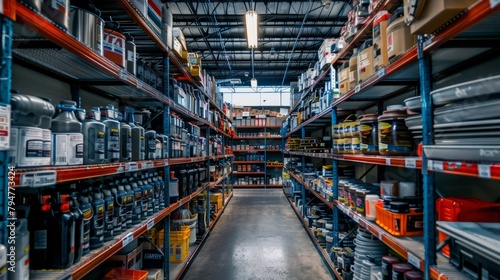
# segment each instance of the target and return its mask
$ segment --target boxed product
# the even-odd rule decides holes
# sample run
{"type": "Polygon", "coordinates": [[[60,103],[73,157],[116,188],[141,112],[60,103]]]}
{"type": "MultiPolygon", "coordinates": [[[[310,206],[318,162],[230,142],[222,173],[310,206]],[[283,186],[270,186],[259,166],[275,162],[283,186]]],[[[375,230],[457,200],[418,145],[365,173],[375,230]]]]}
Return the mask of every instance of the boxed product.
{"type": "Polygon", "coordinates": [[[172,32],[173,30],[173,36],[178,39],[182,47],[182,51],[183,50],[187,51],[187,44],[184,35],[182,31],[179,27],[173,27],[172,32]]]}
{"type": "Polygon", "coordinates": [[[146,17],[148,21],[153,28],[153,30],[157,32],[159,34],[161,34],[162,26],[163,9],[162,7],[163,5],[161,0],[148,0],[147,3],[147,13],[146,17]]]}
{"type": "Polygon", "coordinates": [[[336,43],[337,39],[335,38],[330,38],[324,40],[318,51],[318,59],[320,60],[325,56],[331,53],[332,45],[334,45],[336,43]]]}

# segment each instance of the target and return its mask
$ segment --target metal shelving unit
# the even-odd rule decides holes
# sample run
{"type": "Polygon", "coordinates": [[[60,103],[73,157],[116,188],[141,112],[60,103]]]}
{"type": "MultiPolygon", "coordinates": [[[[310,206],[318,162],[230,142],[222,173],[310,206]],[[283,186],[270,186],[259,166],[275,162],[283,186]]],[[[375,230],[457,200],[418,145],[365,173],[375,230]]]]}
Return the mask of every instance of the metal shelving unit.
{"type": "MultiPolygon", "coordinates": [[[[168,136],[170,111],[176,113],[185,121],[193,121],[207,130],[207,135],[210,135],[210,129],[228,137],[232,136],[216,127],[205,119],[198,116],[168,98],[169,83],[165,82],[163,92],[157,90],[121,68],[106,58],[96,53],[70,35],[52,24],[49,20],[16,1],[8,1],[12,6],[5,7],[15,12],[18,32],[36,33],[40,38],[34,38],[47,43],[48,48],[36,48],[29,44],[17,44],[16,48],[12,49],[12,40],[18,43],[29,42],[33,39],[12,35],[12,22],[2,19],[2,48],[2,64],[9,67],[2,67],[2,74],[0,104],[10,102],[11,51],[16,61],[54,78],[70,83],[75,82],[85,84],[86,89],[121,100],[123,104],[135,107],[163,108],[163,130],[168,136]]],[[[162,168],[165,179],[168,183],[170,166],[220,160],[232,159],[232,155],[220,155],[189,158],[180,158],[77,166],[16,169],[15,186],[40,186],[33,183],[35,179],[45,175],[53,184],[151,169],[162,168]],[[28,183],[24,183],[23,178],[27,178],[28,183]]],[[[172,211],[189,202],[205,189],[210,195],[210,188],[222,182],[226,177],[207,185],[190,195],[168,206],[170,200],[168,186],[165,193],[166,208],[153,216],[146,223],[142,223],[111,241],[103,247],[85,256],[83,260],[69,269],[59,272],[33,272],[32,278],[63,278],[69,276],[78,280],[126,245],[129,240],[133,240],[159,222],[163,221],[165,233],[164,248],[169,248],[169,216],[172,211]]],[[[156,47],[163,52],[163,81],[168,81],[171,64],[180,72],[184,80],[192,84],[208,98],[212,109],[219,111],[226,120],[231,121],[204,90],[198,80],[192,77],[172,51],[163,43],[162,39],[132,5],[130,1],[118,0],[117,3],[141,29],[147,38],[151,39],[156,47]]],[[[169,259],[166,256],[163,269],[168,278],[170,268],[169,259]]],[[[7,156],[7,152],[0,151],[0,157],[7,156]]],[[[8,162],[7,158],[0,161],[8,162]]],[[[40,181],[47,183],[46,179],[40,181]]],[[[207,209],[211,208],[209,203],[207,209]]]]}
{"type": "MultiPolygon", "coordinates": [[[[498,23],[500,7],[495,1],[479,0],[434,33],[428,36],[419,38],[418,44],[356,87],[333,101],[332,105],[309,119],[286,131],[282,131],[282,135],[289,137],[293,135],[305,137],[305,130],[313,130],[337,123],[338,115],[347,110],[356,111],[372,107],[381,108],[384,100],[394,97],[413,88],[418,88],[422,97],[422,105],[424,145],[433,145],[432,116],[432,103],[430,95],[430,82],[455,74],[468,65],[488,60],[488,54],[499,54],[493,49],[500,33],[495,27],[498,23]],[[479,36],[481,40],[472,40],[479,36]]],[[[436,253],[435,208],[435,198],[434,173],[442,173],[498,180],[500,176],[500,165],[496,163],[478,163],[427,159],[425,155],[421,157],[395,157],[318,153],[308,153],[293,151],[285,151],[284,154],[301,157],[303,167],[305,157],[332,159],[334,172],[332,192],[337,199],[338,176],[336,167],[340,161],[422,170],[424,196],[424,225],[424,235],[410,240],[393,237],[374,224],[341,204],[335,199],[333,203],[327,201],[315,192],[311,192],[328,205],[345,213],[362,226],[366,227],[388,245],[425,273],[427,279],[462,279],[465,275],[449,265],[447,259],[436,253]]],[[[336,58],[332,65],[342,59],[368,35],[371,28],[373,18],[369,18],[368,23],[336,58]]],[[[315,82],[312,87],[305,90],[301,100],[332,70],[326,68],[315,82]]],[[[398,1],[382,1],[379,10],[387,9],[395,5],[398,1]]],[[[299,103],[295,104],[289,115],[298,109],[299,103]]],[[[292,175],[293,180],[302,181],[296,175],[292,175]]],[[[309,188],[305,186],[303,191],[309,188]]]]}

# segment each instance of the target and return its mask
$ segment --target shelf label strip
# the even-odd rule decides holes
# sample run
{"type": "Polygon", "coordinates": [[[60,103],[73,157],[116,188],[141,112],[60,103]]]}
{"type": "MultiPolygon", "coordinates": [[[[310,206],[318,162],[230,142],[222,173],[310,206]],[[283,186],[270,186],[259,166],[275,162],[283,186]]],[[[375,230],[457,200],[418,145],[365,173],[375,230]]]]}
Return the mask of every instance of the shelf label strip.
{"type": "Polygon", "coordinates": [[[491,8],[495,8],[499,3],[500,5],[500,0],[490,0],[490,6],[491,8]]]}
{"type": "Polygon", "coordinates": [[[412,253],[408,252],[408,263],[409,263],[419,269],[420,269],[420,259],[414,255],[412,253]]]}
{"type": "Polygon", "coordinates": [[[406,158],[405,161],[405,167],[408,168],[414,168],[414,170],[417,166],[416,163],[416,159],[414,158],[406,158]]]}
{"type": "Polygon", "coordinates": [[[155,224],[154,219],[150,219],[147,223],[147,230],[150,230],[154,225],[155,224]]]}
{"type": "Polygon", "coordinates": [[[490,179],[491,177],[491,166],[487,164],[478,164],[478,174],[479,178],[483,178],[490,179]]]}
{"type": "Polygon", "coordinates": [[[128,233],[122,240],[122,247],[125,247],[126,246],[134,240],[134,237],[132,232],[130,233],[128,233]]]}

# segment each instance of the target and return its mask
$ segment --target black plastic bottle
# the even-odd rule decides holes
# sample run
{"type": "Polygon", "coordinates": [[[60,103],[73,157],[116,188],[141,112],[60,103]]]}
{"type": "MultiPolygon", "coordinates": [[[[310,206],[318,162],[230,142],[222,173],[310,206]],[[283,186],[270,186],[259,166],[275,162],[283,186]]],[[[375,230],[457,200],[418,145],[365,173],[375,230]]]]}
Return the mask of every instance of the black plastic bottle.
{"type": "Polygon", "coordinates": [[[100,248],[103,244],[104,225],[105,207],[105,202],[101,197],[100,193],[96,192],[97,193],[92,193],[92,200],[91,202],[93,213],[90,223],[90,249],[100,248]]]}
{"type": "Polygon", "coordinates": [[[74,215],[75,219],[75,231],[74,238],[75,242],[74,261],[75,264],[80,261],[81,257],[83,256],[84,238],[84,220],[83,213],[79,207],[78,197],[78,193],[72,192],[70,195],[70,208],[74,215]]]}
{"type": "Polygon", "coordinates": [[[53,208],[53,214],[56,221],[55,226],[52,230],[49,231],[49,250],[53,252],[52,257],[52,268],[57,269],[64,269],[69,267],[74,263],[75,242],[74,238],[75,234],[75,217],[71,210],[69,202],[70,202],[70,198],[68,194],[58,194],[57,206],[53,208]]]}
{"type": "Polygon", "coordinates": [[[113,105],[108,105],[104,108],[101,108],[102,119],[102,123],[106,126],[105,141],[106,158],[107,162],[118,162],[120,159],[120,124],[117,120],[117,111],[113,105]]]}
{"type": "Polygon", "coordinates": [[[135,203],[135,201],[134,196],[135,198],[134,192],[128,182],[128,179],[124,178],[121,182],[121,186],[123,186],[123,188],[126,194],[126,212],[127,228],[131,228],[132,226],[132,217],[134,209],[135,203]]]}
{"type": "Polygon", "coordinates": [[[132,160],[134,161],[145,160],[145,132],[144,128],[136,124],[134,120],[134,109],[126,108],[124,117],[126,121],[131,126],[132,136],[132,160]]]}
{"type": "Polygon", "coordinates": [[[123,191],[119,191],[118,189],[118,185],[114,183],[110,189],[110,190],[115,200],[114,216],[116,223],[114,231],[115,231],[115,235],[120,233],[126,230],[127,226],[126,223],[126,219],[125,208],[123,200],[124,200],[125,192],[123,191]]]}
{"type": "Polygon", "coordinates": [[[142,216],[143,206],[142,193],[142,189],[137,185],[139,184],[135,181],[131,180],[130,184],[131,188],[134,193],[134,209],[132,215],[132,224],[136,224],[140,222],[143,218],[142,216]]]}
{"type": "Polygon", "coordinates": [[[105,203],[104,227],[103,239],[105,242],[113,239],[114,233],[114,198],[110,190],[104,189],[103,188],[102,192],[105,203]]]}
{"type": "Polygon", "coordinates": [[[141,180],[143,185],[141,187],[143,190],[144,197],[146,198],[147,206],[147,216],[151,216],[154,212],[153,201],[154,200],[153,195],[153,186],[148,183],[145,173],[144,175],[141,175],[141,180]]]}
{"type": "Polygon", "coordinates": [[[121,113],[119,113],[118,119],[120,122],[120,161],[123,162],[127,162],[131,160],[132,158],[132,132],[131,127],[126,121],[123,117],[121,113]]]}
{"type": "Polygon", "coordinates": [[[82,194],[79,198],[79,203],[80,201],[79,207],[83,214],[83,255],[87,254],[90,250],[90,231],[91,225],[90,225],[93,215],[93,210],[88,195],[89,195],[87,192],[86,194],[82,194]]]}
{"type": "Polygon", "coordinates": [[[141,189],[142,193],[142,220],[146,219],[149,216],[148,211],[148,204],[149,206],[148,199],[148,187],[146,186],[144,186],[144,182],[140,179],[136,181],[138,186],[141,189]]]}
{"type": "Polygon", "coordinates": [[[33,199],[32,209],[29,214],[28,228],[30,232],[30,267],[33,269],[45,269],[51,267],[52,252],[49,251],[48,242],[49,229],[53,227],[55,223],[54,218],[52,215],[52,205],[53,200],[51,195],[42,193],[36,196],[39,199],[33,199]]]}
{"type": "Polygon", "coordinates": [[[133,200],[133,196],[132,196],[125,190],[125,186],[121,184],[117,185],[117,190],[120,195],[121,199],[122,207],[122,232],[127,230],[125,229],[130,228],[131,228],[131,211],[130,213],[128,212],[130,208],[129,205],[132,205],[133,200]]]}
{"type": "Polygon", "coordinates": [[[152,186],[153,190],[153,212],[156,213],[160,210],[160,202],[159,198],[160,192],[159,187],[159,183],[157,183],[155,179],[154,181],[153,178],[152,173],[148,173],[147,176],[147,180],[148,184],[152,186]]]}

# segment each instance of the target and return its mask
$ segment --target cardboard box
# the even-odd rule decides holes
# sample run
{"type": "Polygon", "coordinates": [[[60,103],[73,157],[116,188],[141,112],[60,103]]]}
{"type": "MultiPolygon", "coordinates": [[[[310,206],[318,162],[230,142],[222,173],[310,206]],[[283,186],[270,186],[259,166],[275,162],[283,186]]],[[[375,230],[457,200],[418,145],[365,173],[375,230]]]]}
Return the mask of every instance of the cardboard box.
{"type": "Polygon", "coordinates": [[[350,90],[349,73],[350,69],[349,70],[349,65],[346,65],[339,73],[339,77],[338,75],[339,81],[339,89],[341,94],[345,94],[346,93],[350,90]]]}
{"type": "Polygon", "coordinates": [[[142,269],[143,265],[143,248],[141,243],[134,251],[135,258],[135,262],[133,266],[133,269],[138,270],[142,269]]]}
{"type": "Polygon", "coordinates": [[[374,61],[374,70],[377,71],[384,67],[388,64],[387,36],[387,23],[391,16],[390,14],[386,13],[379,12],[375,18],[373,26],[373,31],[374,61]]]}
{"type": "Polygon", "coordinates": [[[357,60],[358,60],[358,64],[357,68],[358,72],[358,83],[365,80],[374,74],[373,53],[373,45],[369,46],[367,46],[359,52],[357,60]]]}
{"type": "Polygon", "coordinates": [[[106,262],[107,266],[118,267],[122,267],[128,269],[137,269],[136,266],[139,265],[142,267],[143,262],[142,261],[142,244],[136,248],[129,253],[127,254],[122,254],[118,255],[118,254],[111,256],[106,262]],[[140,255],[140,264],[136,264],[136,256],[138,252],[140,255]]]}
{"type": "Polygon", "coordinates": [[[335,38],[330,38],[324,40],[318,51],[318,59],[321,61],[322,58],[327,55],[331,53],[332,44],[333,45],[336,43],[337,39],[335,38]]]}
{"type": "Polygon", "coordinates": [[[182,46],[179,40],[178,39],[174,37],[173,40],[173,51],[176,56],[180,58],[182,58],[182,46]]]}
{"type": "Polygon", "coordinates": [[[162,6],[164,5],[161,0],[148,0],[147,3],[147,11],[146,18],[147,20],[153,28],[153,29],[157,34],[161,34],[162,26],[163,11],[162,6]]]}
{"type": "Polygon", "coordinates": [[[182,31],[179,27],[173,27],[173,36],[178,39],[181,44],[183,50],[187,51],[187,44],[184,35],[182,31]]]}
{"type": "MultiPolygon", "coordinates": [[[[475,0],[463,0],[459,1],[453,0],[435,0],[431,1],[425,1],[424,6],[420,14],[416,16],[410,27],[412,34],[431,34],[461,12],[477,1],[475,0]]],[[[405,12],[412,1],[405,1],[405,12]]],[[[422,5],[420,2],[418,6],[422,5]]]]}
{"type": "Polygon", "coordinates": [[[163,268],[164,256],[160,253],[155,250],[143,250],[143,269],[154,268],[158,268],[162,269],[163,268]]]}

